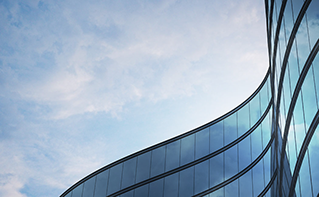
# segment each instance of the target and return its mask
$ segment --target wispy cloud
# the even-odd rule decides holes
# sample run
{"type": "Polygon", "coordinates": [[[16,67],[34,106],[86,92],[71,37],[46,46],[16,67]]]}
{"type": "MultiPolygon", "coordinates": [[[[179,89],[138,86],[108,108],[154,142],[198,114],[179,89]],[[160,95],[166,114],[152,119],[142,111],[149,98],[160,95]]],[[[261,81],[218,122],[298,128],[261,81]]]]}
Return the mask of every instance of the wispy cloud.
{"type": "MultiPolygon", "coordinates": [[[[166,103],[183,101],[187,98],[204,100],[212,105],[216,102],[224,104],[233,99],[233,105],[240,103],[232,98],[245,99],[258,85],[267,70],[267,57],[263,6],[253,1],[203,1],[199,2],[185,1],[96,1],[92,2],[80,1],[4,1],[0,3],[1,44],[0,61],[0,79],[1,129],[0,134],[1,158],[5,158],[0,164],[0,176],[4,177],[0,187],[0,194],[15,196],[29,195],[33,192],[39,195],[53,189],[52,196],[56,196],[69,185],[86,174],[110,161],[130,152],[136,151],[135,146],[128,146],[125,136],[139,136],[138,129],[143,126],[145,132],[152,128],[148,122],[154,121],[146,117],[137,128],[131,128],[133,124],[125,122],[126,116],[138,104],[145,111],[147,104],[166,109],[170,109],[166,103]],[[43,191],[34,191],[38,184],[43,184],[43,191]],[[235,84],[242,84],[234,90],[228,89],[235,84]],[[119,147],[111,152],[108,147],[119,147]],[[197,96],[200,92],[208,96],[197,96]],[[243,92],[240,96],[238,90],[243,92]]],[[[220,115],[221,106],[216,106],[212,112],[204,112],[220,115]]],[[[156,135],[172,136],[169,130],[156,135]]],[[[195,103],[191,106],[201,106],[195,103]]],[[[176,118],[183,116],[179,113],[176,118]]]]}

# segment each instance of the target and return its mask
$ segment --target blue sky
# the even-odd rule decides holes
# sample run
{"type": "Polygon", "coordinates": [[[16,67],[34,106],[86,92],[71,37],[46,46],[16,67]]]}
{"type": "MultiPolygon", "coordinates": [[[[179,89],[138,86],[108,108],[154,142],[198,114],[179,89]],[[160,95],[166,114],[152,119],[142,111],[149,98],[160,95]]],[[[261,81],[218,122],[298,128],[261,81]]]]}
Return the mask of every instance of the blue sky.
{"type": "Polygon", "coordinates": [[[268,56],[266,47],[265,18],[263,1],[245,0],[239,2],[234,0],[216,1],[177,1],[173,0],[91,1],[74,0],[52,1],[27,0],[23,1],[9,0],[0,0],[0,112],[0,196],[57,196],[78,180],[99,168],[113,161],[144,148],[197,127],[220,116],[238,105],[254,91],[262,80],[268,67],[268,56]]]}

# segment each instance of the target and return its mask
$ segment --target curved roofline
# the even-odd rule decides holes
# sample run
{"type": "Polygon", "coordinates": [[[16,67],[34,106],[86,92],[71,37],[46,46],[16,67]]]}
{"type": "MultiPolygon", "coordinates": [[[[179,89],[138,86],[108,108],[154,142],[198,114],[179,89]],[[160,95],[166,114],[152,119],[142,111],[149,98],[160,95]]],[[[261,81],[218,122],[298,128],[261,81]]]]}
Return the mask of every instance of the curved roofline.
{"type": "Polygon", "coordinates": [[[75,188],[87,180],[100,173],[116,165],[138,156],[142,154],[150,151],[173,142],[188,136],[204,129],[221,121],[240,110],[242,108],[254,98],[259,92],[262,88],[266,82],[270,74],[270,67],[269,67],[261,83],[253,93],[244,101],[236,107],[223,115],[203,125],[184,133],[159,143],[146,148],[131,154],[113,162],[97,170],[86,176],[74,184],[61,194],[60,197],[64,197],[66,195],[75,188]]]}

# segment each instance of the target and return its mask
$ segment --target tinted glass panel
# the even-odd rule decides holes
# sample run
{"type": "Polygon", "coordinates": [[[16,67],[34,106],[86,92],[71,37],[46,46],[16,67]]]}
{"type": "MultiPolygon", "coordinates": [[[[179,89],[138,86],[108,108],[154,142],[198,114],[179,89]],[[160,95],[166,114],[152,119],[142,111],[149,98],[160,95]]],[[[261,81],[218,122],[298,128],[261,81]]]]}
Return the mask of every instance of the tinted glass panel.
{"type": "Polygon", "coordinates": [[[74,189],[72,193],[72,197],[81,197],[83,188],[83,184],[80,185],[74,189]]]}
{"type": "Polygon", "coordinates": [[[106,195],[106,189],[108,181],[108,178],[109,170],[105,170],[107,171],[102,172],[95,177],[97,177],[96,180],[95,193],[94,197],[105,197],[106,195]]]}
{"type": "Polygon", "coordinates": [[[223,147],[223,123],[222,121],[215,124],[210,127],[210,152],[213,152],[223,147]]]}
{"type": "Polygon", "coordinates": [[[250,126],[249,121],[250,123],[249,118],[249,106],[248,104],[243,107],[243,108],[239,110],[238,115],[238,136],[241,136],[242,135],[249,130],[250,126]]]}
{"type": "Polygon", "coordinates": [[[223,181],[223,174],[224,168],[223,155],[221,154],[218,155],[210,159],[210,187],[212,187],[218,184],[223,181]]]}
{"type": "Polygon", "coordinates": [[[189,168],[180,172],[180,189],[179,196],[182,197],[192,196],[193,195],[193,191],[194,183],[193,184],[194,176],[194,167],[190,167],[192,168],[189,168]]]}
{"type": "Polygon", "coordinates": [[[231,177],[237,173],[238,172],[237,155],[237,146],[233,146],[233,147],[224,152],[225,156],[225,179],[227,179],[231,177]]]}
{"type": "Polygon", "coordinates": [[[137,168],[136,182],[139,182],[148,178],[149,178],[150,172],[151,153],[152,152],[147,152],[139,156],[138,155],[137,168]]]}
{"type": "Polygon", "coordinates": [[[161,179],[154,182],[151,182],[150,185],[150,191],[149,196],[152,197],[163,197],[163,185],[164,187],[163,182],[164,182],[163,179],[161,179]]]}
{"type": "Polygon", "coordinates": [[[182,139],[181,140],[181,165],[185,164],[194,160],[194,138],[195,134],[188,136],[182,139]]]}
{"type": "Polygon", "coordinates": [[[148,195],[148,193],[149,185],[145,185],[140,187],[136,189],[135,190],[135,196],[138,197],[147,197],[148,195]]]}
{"type": "Polygon", "coordinates": [[[249,171],[241,177],[239,178],[240,186],[240,196],[251,197],[252,197],[253,190],[252,187],[252,180],[251,171],[249,171]]]}
{"type": "Polygon", "coordinates": [[[174,174],[172,175],[171,175],[165,178],[164,191],[164,196],[167,197],[174,197],[178,196],[178,174],[174,174]]]}
{"type": "Polygon", "coordinates": [[[209,154],[209,128],[206,128],[196,133],[196,150],[195,159],[197,159],[202,157],[208,154],[209,154]]]}
{"type": "Polygon", "coordinates": [[[203,191],[207,189],[208,189],[209,181],[209,161],[205,161],[205,162],[199,164],[195,166],[195,194],[203,191]]]}
{"type": "Polygon", "coordinates": [[[225,194],[226,194],[225,196],[235,197],[239,196],[238,193],[239,192],[238,187],[238,180],[237,180],[235,181],[234,181],[231,183],[225,186],[225,194]]]}
{"type": "Polygon", "coordinates": [[[168,171],[179,166],[180,152],[180,140],[173,142],[167,145],[166,158],[166,164],[165,171],[168,171]]]}
{"type": "Polygon", "coordinates": [[[224,129],[225,137],[224,135],[225,141],[225,145],[226,145],[230,143],[236,139],[238,134],[237,129],[237,113],[234,114],[224,120],[224,129]]]}
{"type": "Polygon", "coordinates": [[[156,149],[152,151],[151,171],[151,176],[155,176],[164,172],[165,153],[165,146],[163,146],[161,147],[156,149]]]}
{"type": "Polygon", "coordinates": [[[68,193],[65,197],[71,197],[72,193],[72,191],[68,193]]]}
{"type": "Polygon", "coordinates": [[[134,190],[130,191],[119,196],[122,197],[133,197],[134,195],[134,190]]]}
{"type": "Polygon", "coordinates": [[[124,188],[133,184],[134,184],[135,180],[136,164],[137,159],[136,157],[124,162],[123,175],[121,188],[124,188]]]}
{"type": "Polygon", "coordinates": [[[119,190],[120,188],[122,173],[122,169],[123,163],[122,163],[115,166],[110,169],[109,181],[107,193],[108,195],[113,193],[119,190]]]}
{"type": "Polygon", "coordinates": [[[96,176],[88,180],[84,183],[83,193],[83,197],[93,197],[94,188],[95,184],[96,176]]]}

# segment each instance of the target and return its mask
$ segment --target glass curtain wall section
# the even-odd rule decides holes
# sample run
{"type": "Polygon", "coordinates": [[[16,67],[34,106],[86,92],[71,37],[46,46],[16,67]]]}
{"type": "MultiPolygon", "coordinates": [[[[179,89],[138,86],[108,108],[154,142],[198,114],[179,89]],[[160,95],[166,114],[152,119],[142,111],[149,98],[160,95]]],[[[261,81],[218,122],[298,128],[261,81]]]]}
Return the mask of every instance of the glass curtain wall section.
{"type": "Polygon", "coordinates": [[[268,25],[272,26],[271,37],[271,43],[269,47],[271,50],[270,57],[275,77],[272,82],[275,88],[274,103],[274,123],[280,132],[278,139],[278,148],[276,148],[277,160],[273,159],[272,164],[277,166],[279,170],[278,177],[272,188],[272,194],[275,196],[317,196],[319,192],[317,184],[319,177],[316,171],[316,163],[319,157],[314,152],[314,147],[318,148],[316,144],[318,134],[316,129],[317,125],[316,116],[318,112],[318,80],[319,74],[317,71],[319,68],[317,55],[319,48],[318,44],[319,30],[319,0],[307,0],[303,1],[293,0],[270,0],[265,4],[269,4],[268,9],[274,10],[265,12],[271,14],[266,18],[272,18],[273,23],[268,25]]]}
{"type": "Polygon", "coordinates": [[[319,192],[319,173],[316,169],[319,164],[319,135],[317,127],[319,120],[319,59],[318,55],[319,47],[319,0],[265,0],[265,6],[269,61],[269,69],[262,83],[252,95],[236,108],[222,116],[198,128],[128,156],[112,163],[94,172],[76,183],[63,193],[60,197],[103,197],[110,196],[133,197],[203,196],[207,197],[220,196],[309,196],[316,197],[319,192]]]}

